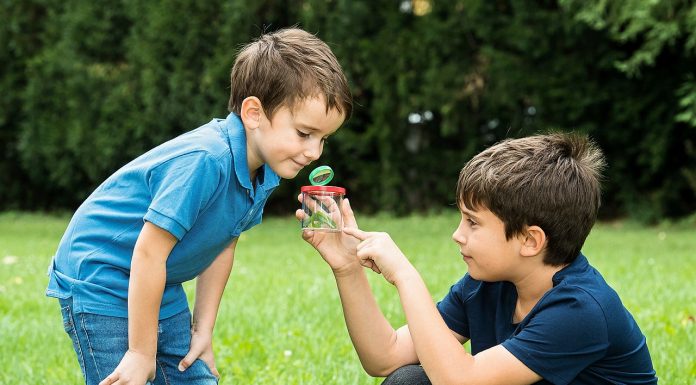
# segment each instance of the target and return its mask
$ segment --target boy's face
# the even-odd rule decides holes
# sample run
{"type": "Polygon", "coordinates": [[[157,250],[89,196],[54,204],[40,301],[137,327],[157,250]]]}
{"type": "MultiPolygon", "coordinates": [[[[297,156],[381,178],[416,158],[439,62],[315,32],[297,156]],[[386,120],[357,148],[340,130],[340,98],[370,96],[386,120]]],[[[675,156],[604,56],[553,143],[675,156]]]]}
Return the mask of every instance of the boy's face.
{"type": "Polygon", "coordinates": [[[476,211],[470,209],[461,204],[462,218],[458,227],[451,237],[459,247],[463,260],[467,264],[469,273],[471,277],[478,280],[491,282],[496,281],[512,281],[521,261],[519,255],[521,244],[517,236],[513,236],[510,240],[506,240],[504,224],[497,216],[487,209],[483,208],[476,211]]]}
{"type": "Polygon", "coordinates": [[[252,154],[262,163],[268,164],[280,177],[287,179],[294,178],[300,170],[319,158],[322,153],[324,144],[327,138],[336,131],[344,121],[344,116],[335,109],[327,111],[323,96],[322,97],[308,98],[298,104],[293,110],[285,106],[278,108],[270,121],[263,115],[258,129],[252,130],[250,139],[252,154]]]}

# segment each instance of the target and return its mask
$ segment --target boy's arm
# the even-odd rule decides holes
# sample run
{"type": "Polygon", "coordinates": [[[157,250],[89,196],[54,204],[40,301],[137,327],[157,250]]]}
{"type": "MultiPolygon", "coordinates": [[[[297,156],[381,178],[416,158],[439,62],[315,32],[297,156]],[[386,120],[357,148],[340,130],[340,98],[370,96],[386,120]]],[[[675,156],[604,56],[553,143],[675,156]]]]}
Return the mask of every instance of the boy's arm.
{"type": "Polygon", "coordinates": [[[198,276],[196,286],[195,302],[193,315],[192,336],[190,350],[180,363],[179,370],[186,370],[197,358],[201,358],[209,367],[215,376],[219,376],[215,366],[212,348],[212,335],[221,299],[232,269],[234,258],[234,254],[238,237],[218,255],[208,268],[198,276]]]}
{"type": "Polygon", "coordinates": [[[410,273],[397,276],[395,284],[399,293],[410,330],[413,342],[421,364],[433,384],[477,384],[481,385],[494,384],[531,384],[543,379],[527,367],[500,344],[473,356],[465,351],[444,322],[432,300],[426,286],[414,268],[410,273]]]}
{"type": "MultiPolygon", "coordinates": [[[[329,233],[314,231],[303,231],[303,238],[319,252],[332,269],[336,280],[344,314],[345,322],[355,349],[366,372],[374,376],[385,376],[401,366],[418,361],[407,326],[395,331],[382,314],[375,300],[363,269],[356,255],[356,247],[359,242],[351,236],[341,233],[329,233]]],[[[344,199],[340,208],[346,227],[358,227],[348,199],[344,199]]],[[[296,213],[297,218],[301,220],[307,215],[299,209],[296,213]]]]}
{"type": "Polygon", "coordinates": [[[432,384],[517,384],[521,385],[534,383],[542,379],[502,346],[498,345],[473,356],[464,350],[461,345],[463,339],[455,334],[448,328],[437,309],[425,284],[419,274],[396,245],[386,233],[368,233],[351,228],[343,230],[362,241],[357,247],[357,253],[362,265],[374,265],[390,283],[395,285],[399,293],[415,351],[432,384]]]}
{"type": "Polygon", "coordinates": [[[418,362],[418,358],[410,337],[409,329],[405,326],[395,331],[386,319],[379,308],[371,291],[364,269],[356,261],[355,264],[341,271],[334,271],[347,328],[356,351],[363,367],[367,373],[373,376],[386,376],[398,368],[405,365],[418,362]]]}
{"type": "Polygon", "coordinates": [[[99,384],[107,385],[123,379],[129,379],[141,383],[153,378],[155,373],[155,360],[157,348],[157,338],[158,316],[166,279],[166,261],[177,240],[173,235],[157,226],[146,221],[136,242],[132,258],[128,294],[128,333],[129,349],[113,372],[99,384]]]}

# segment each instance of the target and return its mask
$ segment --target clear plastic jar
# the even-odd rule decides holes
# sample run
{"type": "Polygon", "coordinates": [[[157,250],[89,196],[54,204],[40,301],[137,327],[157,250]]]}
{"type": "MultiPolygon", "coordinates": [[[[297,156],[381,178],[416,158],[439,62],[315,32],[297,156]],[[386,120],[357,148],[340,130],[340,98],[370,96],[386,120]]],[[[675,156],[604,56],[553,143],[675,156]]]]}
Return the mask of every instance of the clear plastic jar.
{"type": "Polygon", "coordinates": [[[340,208],[346,192],[345,188],[333,186],[301,186],[302,200],[302,208],[305,214],[304,218],[301,222],[302,229],[335,232],[341,231],[343,226],[343,220],[340,208]]]}

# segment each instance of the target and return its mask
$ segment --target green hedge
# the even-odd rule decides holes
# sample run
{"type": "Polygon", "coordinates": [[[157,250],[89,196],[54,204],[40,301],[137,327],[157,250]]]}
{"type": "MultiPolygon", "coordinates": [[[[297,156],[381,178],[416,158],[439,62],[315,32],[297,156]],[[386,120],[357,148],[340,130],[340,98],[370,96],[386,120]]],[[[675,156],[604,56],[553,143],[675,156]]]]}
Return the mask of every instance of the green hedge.
{"type": "MultiPolygon", "coordinates": [[[[665,0],[655,2],[583,0],[538,1],[354,1],[348,0],[224,1],[172,0],[95,2],[90,0],[17,0],[0,2],[0,35],[2,69],[0,101],[0,209],[73,209],[110,173],[151,147],[216,117],[225,117],[229,86],[229,72],[238,47],[261,33],[296,24],[328,41],[345,69],[357,102],[353,117],[329,143],[322,160],[337,170],[336,182],[347,187],[354,205],[365,211],[385,210],[401,214],[436,209],[452,204],[458,170],[472,155],[498,140],[552,129],[585,131],[595,138],[607,154],[609,165],[605,187],[604,216],[631,216],[650,222],[696,211],[696,8],[691,1],[665,0]]],[[[289,213],[295,205],[294,195],[306,175],[283,184],[270,202],[269,211],[289,213]]]]}

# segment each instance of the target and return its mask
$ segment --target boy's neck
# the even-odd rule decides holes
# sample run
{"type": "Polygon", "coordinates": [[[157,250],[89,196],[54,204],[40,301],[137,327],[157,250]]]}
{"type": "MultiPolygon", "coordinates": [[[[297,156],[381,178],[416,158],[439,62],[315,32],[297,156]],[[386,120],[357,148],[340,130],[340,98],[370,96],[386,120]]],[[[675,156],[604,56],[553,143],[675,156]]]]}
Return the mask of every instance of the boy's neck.
{"type": "Polygon", "coordinates": [[[253,150],[253,145],[252,147],[248,141],[247,143],[247,164],[249,172],[250,180],[253,188],[256,177],[258,173],[259,168],[263,166],[263,161],[255,155],[255,153],[253,150]]]}
{"type": "Polygon", "coordinates": [[[566,266],[559,266],[541,265],[530,271],[530,272],[514,282],[517,292],[517,300],[514,318],[515,323],[520,322],[532,309],[543,296],[547,292],[553,287],[553,276],[566,266]]]}
{"type": "Polygon", "coordinates": [[[264,163],[255,150],[256,148],[252,142],[254,140],[247,135],[247,143],[246,148],[247,160],[247,164],[252,185],[258,172],[258,169],[263,166],[264,163]]]}
{"type": "Polygon", "coordinates": [[[253,190],[254,186],[254,185],[258,171],[258,169],[250,169],[249,172],[250,180],[252,187],[253,190]]]}

